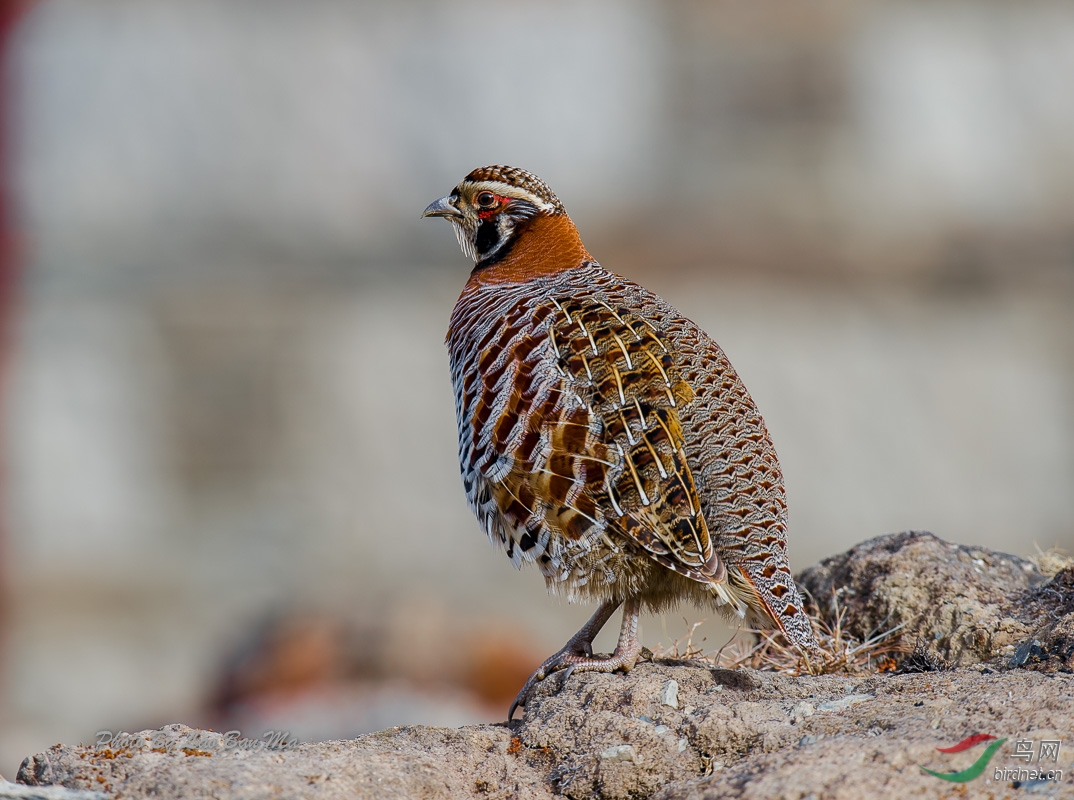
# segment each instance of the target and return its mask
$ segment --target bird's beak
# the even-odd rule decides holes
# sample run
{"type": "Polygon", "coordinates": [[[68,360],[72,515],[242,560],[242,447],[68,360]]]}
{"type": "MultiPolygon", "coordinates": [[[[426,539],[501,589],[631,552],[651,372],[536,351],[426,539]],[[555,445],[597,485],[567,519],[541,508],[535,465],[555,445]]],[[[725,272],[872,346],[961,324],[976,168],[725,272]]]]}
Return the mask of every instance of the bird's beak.
{"type": "Polygon", "coordinates": [[[463,218],[463,213],[452,204],[452,198],[450,195],[441,198],[435,201],[428,206],[423,213],[421,217],[463,218]]]}

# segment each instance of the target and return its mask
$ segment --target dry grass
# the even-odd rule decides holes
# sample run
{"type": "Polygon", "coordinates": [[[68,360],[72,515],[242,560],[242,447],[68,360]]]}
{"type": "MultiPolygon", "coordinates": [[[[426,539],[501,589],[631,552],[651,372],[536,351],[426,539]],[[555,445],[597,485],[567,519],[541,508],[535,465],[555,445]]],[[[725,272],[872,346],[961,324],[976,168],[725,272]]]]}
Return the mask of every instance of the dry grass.
{"type": "MultiPolygon", "coordinates": [[[[740,628],[738,634],[753,634],[755,642],[737,635],[717,651],[706,651],[694,641],[694,634],[705,619],[688,625],[686,633],[666,646],[656,646],[653,658],[701,661],[722,668],[745,667],[794,675],[809,674],[817,675],[828,674],[864,675],[898,670],[902,672],[933,671],[946,668],[946,664],[919,642],[915,645],[906,641],[902,631],[911,620],[885,630],[875,629],[863,640],[849,634],[846,628],[846,609],[835,594],[829,607],[832,613],[821,615],[815,602],[807,603],[807,610],[821,652],[807,656],[788,643],[779,631],[740,628]]],[[[1045,577],[1051,577],[1074,565],[1074,558],[1056,546],[1044,551],[1035,544],[1036,553],[1027,557],[1045,577]]]]}
{"type": "Polygon", "coordinates": [[[831,674],[860,675],[894,671],[913,648],[903,642],[901,631],[905,623],[883,631],[874,632],[862,641],[848,634],[844,626],[845,609],[833,598],[834,620],[831,624],[812,607],[807,610],[821,652],[807,656],[788,643],[778,631],[743,628],[740,632],[754,634],[758,641],[753,645],[738,636],[715,652],[706,652],[693,641],[694,633],[704,620],[692,624],[686,633],[666,647],[658,646],[654,652],[654,658],[702,661],[717,667],[734,669],[740,667],[795,675],[808,674],[818,675],[831,674]]]}
{"type": "Polygon", "coordinates": [[[1034,564],[1040,573],[1047,577],[1052,577],[1067,567],[1074,565],[1074,558],[1061,548],[1054,546],[1046,550],[1041,550],[1038,544],[1034,542],[1035,553],[1028,556],[1027,560],[1034,564]]]}

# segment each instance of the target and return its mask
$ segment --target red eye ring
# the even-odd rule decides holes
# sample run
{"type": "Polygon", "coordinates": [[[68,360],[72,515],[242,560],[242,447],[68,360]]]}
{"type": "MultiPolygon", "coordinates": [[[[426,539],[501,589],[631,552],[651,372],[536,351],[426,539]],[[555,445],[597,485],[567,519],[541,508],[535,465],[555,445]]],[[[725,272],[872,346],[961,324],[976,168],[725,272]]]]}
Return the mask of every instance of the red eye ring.
{"type": "Polygon", "coordinates": [[[496,204],[496,196],[491,191],[482,191],[477,196],[477,204],[483,208],[490,208],[496,204]]]}

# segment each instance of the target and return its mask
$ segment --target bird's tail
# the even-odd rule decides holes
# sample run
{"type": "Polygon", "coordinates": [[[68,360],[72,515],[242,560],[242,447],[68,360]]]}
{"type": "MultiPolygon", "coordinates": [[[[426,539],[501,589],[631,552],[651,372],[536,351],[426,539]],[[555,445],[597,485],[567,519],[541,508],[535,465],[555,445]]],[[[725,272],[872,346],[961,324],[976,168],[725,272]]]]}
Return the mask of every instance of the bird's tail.
{"type": "Polygon", "coordinates": [[[758,583],[746,568],[728,567],[729,583],[737,584],[738,594],[747,596],[749,608],[760,620],[773,623],[780,631],[788,642],[804,653],[812,655],[821,652],[799,590],[788,573],[777,582],[770,581],[758,583]]]}

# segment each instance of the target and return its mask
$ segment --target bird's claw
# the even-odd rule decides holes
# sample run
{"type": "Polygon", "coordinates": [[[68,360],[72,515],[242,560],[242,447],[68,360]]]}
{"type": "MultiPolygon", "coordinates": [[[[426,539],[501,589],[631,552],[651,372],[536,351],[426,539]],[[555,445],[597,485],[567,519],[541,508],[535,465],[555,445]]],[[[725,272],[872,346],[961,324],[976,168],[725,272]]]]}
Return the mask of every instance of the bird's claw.
{"type": "MultiPolygon", "coordinates": [[[[509,723],[518,707],[525,707],[529,696],[538,683],[544,680],[550,675],[560,670],[565,670],[561,687],[575,670],[576,665],[570,660],[572,657],[577,658],[577,654],[561,652],[549,659],[534,672],[526,682],[516,697],[509,710],[508,719],[509,723]]],[[[591,656],[591,646],[586,644],[586,657],[591,656]]]]}

